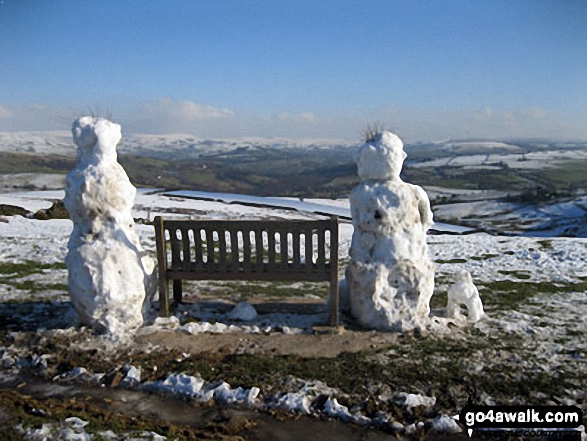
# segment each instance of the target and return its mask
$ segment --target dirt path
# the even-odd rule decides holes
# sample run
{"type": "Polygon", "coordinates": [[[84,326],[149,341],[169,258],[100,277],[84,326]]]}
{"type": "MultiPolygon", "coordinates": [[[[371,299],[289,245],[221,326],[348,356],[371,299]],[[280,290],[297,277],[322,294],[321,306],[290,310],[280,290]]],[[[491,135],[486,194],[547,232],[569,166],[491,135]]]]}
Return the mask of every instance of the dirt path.
{"type": "Polygon", "coordinates": [[[295,355],[306,358],[323,357],[333,358],[337,356],[342,352],[355,352],[380,349],[398,341],[398,338],[403,338],[399,334],[344,330],[340,334],[298,335],[287,335],[276,333],[267,335],[259,334],[200,334],[196,336],[172,331],[160,331],[136,337],[137,343],[143,344],[147,343],[192,354],[197,354],[202,352],[227,354],[234,353],[241,353],[275,355],[295,355]]]}

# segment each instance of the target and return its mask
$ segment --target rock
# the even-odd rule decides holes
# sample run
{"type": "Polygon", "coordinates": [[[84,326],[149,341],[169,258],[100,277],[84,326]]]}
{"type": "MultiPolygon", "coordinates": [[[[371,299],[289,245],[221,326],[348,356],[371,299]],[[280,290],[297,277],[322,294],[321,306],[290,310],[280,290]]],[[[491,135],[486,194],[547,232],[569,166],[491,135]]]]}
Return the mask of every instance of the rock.
{"type": "Polygon", "coordinates": [[[227,314],[230,319],[242,321],[249,321],[254,320],[257,316],[257,312],[252,305],[245,301],[241,301],[227,314]]]}
{"type": "Polygon", "coordinates": [[[431,431],[435,433],[452,434],[460,433],[462,430],[461,428],[455,420],[446,415],[442,414],[434,419],[432,422],[432,427],[431,431]]]}

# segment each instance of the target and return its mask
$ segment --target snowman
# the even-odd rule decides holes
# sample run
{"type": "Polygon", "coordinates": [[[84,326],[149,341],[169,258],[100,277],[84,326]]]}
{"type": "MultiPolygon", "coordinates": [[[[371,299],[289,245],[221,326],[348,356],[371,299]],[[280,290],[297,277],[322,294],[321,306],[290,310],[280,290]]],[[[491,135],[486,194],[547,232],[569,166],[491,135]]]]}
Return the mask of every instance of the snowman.
{"type": "Polygon", "coordinates": [[[72,129],[74,142],[78,149],[77,166],[67,175],[64,203],[74,224],[74,228],[69,240],[66,261],[70,297],[81,323],[116,336],[121,336],[140,327],[143,322],[143,308],[149,304],[146,300],[154,295],[156,288],[153,259],[145,255],[139,241],[131,212],[136,192],[123,168],[117,161],[116,147],[121,138],[121,127],[103,118],[84,117],[75,121],[72,129]]]}
{"type": "Polygon", "coordinates": [[[433,223],[429,200],[421,187],[404,182],[399,176],[406,156],[402,141],[395,135],[386,131],[375,135],[362,146],[357,154],[358,174],[362,182],[353,189],[350,196],[351,210],[354,229],[350,251],[350,262],[346,272],[346,298],[341,298],[341,303],[362,326],[373,329],[388,331],[392,330],[401,331],[418,327],[426,321],[430,311],[429,302],[434,290],[434,264],[429,256],[426,240],[426,233],[433,223]]]}

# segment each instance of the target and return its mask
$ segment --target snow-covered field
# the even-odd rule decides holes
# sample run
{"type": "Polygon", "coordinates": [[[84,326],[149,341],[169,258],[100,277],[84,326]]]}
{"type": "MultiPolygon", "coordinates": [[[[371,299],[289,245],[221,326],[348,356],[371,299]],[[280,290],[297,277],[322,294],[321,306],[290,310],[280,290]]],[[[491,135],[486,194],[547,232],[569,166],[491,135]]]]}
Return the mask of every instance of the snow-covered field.
{"type": "Polygon", "coordinates": [[[438,167],[447,166],[471,168],[498,167],[505,165],[513,169],[539,169],[550,168],[560,166],[565,163],[579,160],[583,161],[587,159],[587,151],[583,150],[550,150],[546,151],[525,153],[514,153],[487,154],[479,155],[471,154],[411,163],[412,167],[438,167]]]}
{"type": "MultiPolygon", "coordinates": [[[[490,236],[486,234],[428,236],[429,247],[437,266],[433,314],[442,315],[447,289],[459,269],[469,270],[481,293],[487,316],[474,326],[447,328],[437,337],[429,337],[436,348],[428,357],[429,369],[437,369],[439,381],[452,375],[443,368],[449,361],[466,380],[477,384],[479,402],[521,404],[575,404],[587,410],[587,384],[585,380],[587,344],[583,336],[587,325],[587,239],[490,236]],[[497,376],[504,375],[508,385],[524,384],[526,378],[532,379],[526,390],[509,389],[505,392],[481,383],[497,376]],[[547,383],[531,381],[544,376],[550,379],[552,390],[540,390],[547,383]],[[466,348],[461,356],[448,348],[466,348]]],[[[36,353],[36,349],[17,343],[32,331],[45,339],[60,335],[75,340],[67,292],[67,273],[63,264],[72,223],[68,220],[39,220],[7,215],[0,224],[0,310],[5,338],[0,344],[0,361],[13,373],[34,366],[39,369],[51,362],[52,354],[36,353]]],[[[456,430],[456,423],[444,414],[455,415],[459,408],[435,405],[436,401],[445,403],[437,386],[398,381],[401,389],[379,386],[376,402],[386,409],[393,405],[405,408],[407,400],[421,400],[414,405],[429,408],[425,417],[412,416],[406,420],[382,410],[378,418],[360,406],[364,396],[358,393],[350,394],[311,378],[298,379],[286,388],[258,385],[258,389],[245,389],[209,383],[193,372],[166,372],[158,382],[140,378],[129,386],[166,392],[204,401],[207,393],[219,402],[247,404],[260,409],[279,408],[294,412],[319,415],[362,424],[383,424],[399,433],[407,434],[444,425],[450,430],[456,430]],[[319,396],[327,397],[318,407],[319,396]]],[[[324,317],[321,311],[306,315],[277,313],[260,314],[251,322],[244,322],[229,310],[210,310],[198,305],[179,308],[175,319],[158,321],[141,331],[142,339],[160,332],[197,337],[203,332],[265,335],[310,334],[313,326],[324,317]]],[[[316,218],[312,213],[164,196],[160,191],[142,190],[138,195],[133,213],[135,218],[152,220],[154,216],[222,219],[227,218],[316,218]]],[[[388,349],[365,355],[365,363],[394,366],[399,362],[406,366],[418,366],[418,358],[427,354],[418,340],[411,346],[398,346],[395,337],[372,337],[387,338],[388,349]]],[[[0,195],[0,203],[20,206],[30,211],[49,208],[53,200],[63,198],[63,191],[36,191],[0,195]]],[[[346,264],[353,230],[349,223],[342,223],[340,233],[341,278],[346,264]]],[[[154,230],[151,226],[139,223],[136,227],[146,250],[155,256],[154,230]]],[[[323,299],[315,295],[312,284],[287,287],[295,291],[294,297],[320,303],[323,299]]],[[[229,304],[241,300],[254,301],[263,294],[263,287],[254,286],[241,294],[225,299],[229,304]]],[[[69,420],[63,426],[40,428],[40,432],[64,430],[82,433],[83,421],[69,420]]],[[[100,339],[86,334],[77,348],[99,348],[105,344],[100,339]]],[[[185,284],[187,296],[194,298],[204,285],[185,284]]],[[[81,365],[93,379],[100,372],[93,372],[91,366],[81,365]]],[[[333,205],[345,207],[347,201],[337,201],[333,205]]],[[[327,201],[307,201],[323,204],[327,201]]]]}
{"type": "MultiPolygon", "coordinates": [[[[237,149],[276,148],[304,148],[313,149],[332,148],[332,146],[350,146],[357,143],[339,140],[319,139],[312,139],[262,138],[206,139],[184,134],[151,135],[147,134],[125,134],[117,149],[118,153],[127,154],[149,155],[158,153],[169,154],[180,152],[211,154],[231,151],[237,149]]],[[[47,154],[67,156],[75,156],[76,152],[75,148],[71,141],[71,131],[41,131],[39,132],[0,132],[0,152],[47,154]]]]}

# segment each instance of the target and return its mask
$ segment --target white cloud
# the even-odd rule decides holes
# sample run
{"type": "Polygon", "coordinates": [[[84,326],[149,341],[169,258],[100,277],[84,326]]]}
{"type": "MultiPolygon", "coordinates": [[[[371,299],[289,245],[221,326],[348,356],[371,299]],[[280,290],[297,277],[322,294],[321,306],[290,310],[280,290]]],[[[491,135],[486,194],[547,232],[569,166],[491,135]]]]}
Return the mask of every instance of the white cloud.
{"type": "Polygon", "coordinates": [[[515,138],[532,138],[569,139],[587,138],[587,124],[581,124],[581,120],[585,121],[585,115],[577,115],[572,122],[566,120],[563,116],[538,107],[498,109],[487,106],[474,108],[448,109],[418,108],[399,108],[396,114],[392,117],[387,117],[381,113],[374,113],[375,118],[382,117],[381,121],[386,127],[393,122],[393,127],[407,142],[470,138],[500,139],[515,138]]]}
{"type": "Polygon", "coordinates": [[[11,116],[12,115],[12,111],[6,107],[0,106],[0,118],[7,118],[11,116]]]}
{"type": "Polygon", "coordinates": [[[128,131],[136,133],[193,133],[202,136],[209,136],[219,131],[234,119],[235,111],[229,109],[200,104],[190,100],[175,100],[165,97],[136,104],[126,111],[120,122],[128,131]]]}
{"type": "Polygon", "coordinates": [[[299,113],[295,114],[289,113],[280,113],[277,118],[282,121],[287,121],[307,123],[311,123],[316,122],[318,118],[315,114],[308,112],[304,113],[299,113]]]}
{"type": "Polygon", "coordinates": [[[234,116],[234,111],[227,109],[198,104],[192,101],[176,101],[169,98],[162,98],[143,104],[141,110],[151,116],[155,115],[164,119],[177,119],[187,121],[198,121],[204,119],[228,118],[234,116]]]}
{"type": "MultiPolygon", "coordinates": [[[[214,138],[248,136],[257,137],[318,138],[360,140],[362,130],[370,123],[377,122],[396,133],[407,142],[470,138],[502,139],[517,138],[587,139],[587,114],[578,112],[567,118],[547,108],[536,107],[498,108],[481,105],[474,108],[446,109],[428,108],[412,108],[397,106],[375,109],[359,113],[345,113],[317,114],[311,111],[295,113],[291,112],[256,113],[243,110],[238,112],[227,108],[201,104],[194,101],[162,98],[154,100],[110,107],[114,121],[122,125],[123,133],[190,133],[198,136],[214,138]]],[[[38,103],[16,106],[0,103],[0,131],[69,130],[74,119],[91,112],[80,108],[48,105],[38,103]]],[[[102,113],[95,106],[94,113],[102,113]]]]}
{"type": "Polygon", "coordinates": [[[524,116],[536,119],[542,119],[546,117],[548,115],[547,111],[541,108],[526,108],[520,110],[519,113],[524,116]]]}
{"type": "Polygon", "coordinates": [[[74,119],[82,116],[82,110],[74,107],[56,106],[51,106],[38,103],[28,104],[15,106],[5,105],[0,106],[0,131],[24,131],[47,130],[69,130],[74,119]]]}

